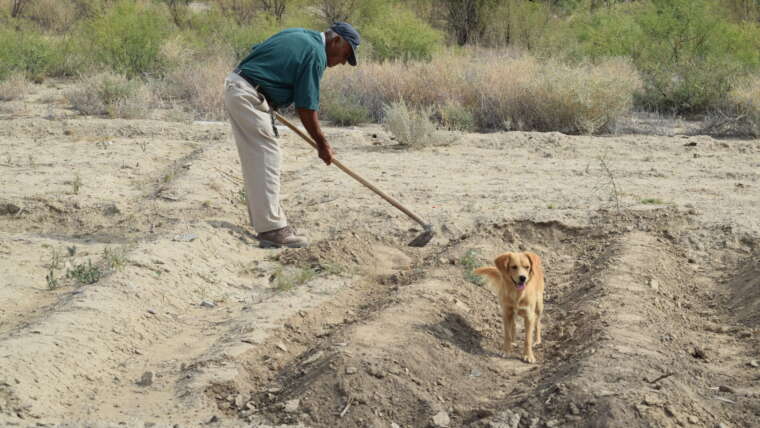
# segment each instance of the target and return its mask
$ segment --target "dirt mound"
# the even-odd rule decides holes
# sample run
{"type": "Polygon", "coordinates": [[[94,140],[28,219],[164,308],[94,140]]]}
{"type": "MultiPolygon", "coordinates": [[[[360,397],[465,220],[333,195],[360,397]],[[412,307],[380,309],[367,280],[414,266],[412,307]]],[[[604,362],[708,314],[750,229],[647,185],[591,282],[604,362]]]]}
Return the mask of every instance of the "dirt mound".
{"type": "Polygon", "coordinates": [[[737,319],[744,324],[754,327],[760,328],[760,254],[755,254],[747,258],[747,260],[736,270],[736,276],[730,279],[726,285],[730,291],[732,307],[736,312],[737,319]]]}
{"type": "Polygon", "coordinates": [[[385,242],[375,236],[366,234],[348,233],[329,240],[319,241],[306,248],[300,249],[287,249],[281,252],[277,258],[279,262],[285,265],[291,265],[321,269],[327,269],[336,268],[342,270],[361,271],[366,274],[382,275],[391,272],[395,272],[411,264],[411,257],[398,249],[393,248],[391,243],[385,242]]]}
{"type": "MultiPolygon", "coordinates": [[[[350,291],[365,305],[325,331],[317,316],[292,320],[284,338],[300,344],[298,351],[279,360],[266,351],[248,356],[248,361],[266,360],[265,367],[252,368],[248,377],[259,380],[248,386],[250,407],[239,411],[246,418],[254,407],[256,415],[274,423],[304,423],[311,426],[384,426],[390,423],[408,426],[452,425],[509,426],[666,426],[670,424],[749,423],[745,417],[734,413],[726,400],[749,404],[749,400],[711,391],[711,385],[729,385],[731,377],[742,372],[739,355],[746,355],[747,345],[725,337],[720,348],[705,347],[702,331],[710,328],[705,311],[693,316],[682,309],[702,307],[713,291],[700,288],[710,279],[695,280],[695,266],[666,238],[641,231],[621,232],[568,227],[559,222],[521,222],[493,224],[497,239],[479,237],[489,235],[481,228],[452,240],[448,246],[434,249],[411,270],[422,269],[424,277],[402,285],[368,282],[350,291]],[[470,249],[496,246],[500,240],[502,248],[538,249],[546,261],[548,282],[544,343],[537,348],[538,366],[524,365],[515,354],[504,357],[500,351],[500,320],[494,295],[490,290],[467,281],[456,261],[470,249]],[[727,370],[720,360],[739,372],[727,370]]],[[[655,216],[644,229],[657,230],[668,223],[655,216]]],[[[322,250],[310,255],[318,258],[331,253],[322,250]]],[[[750,383],[741,387],[752,397],[750,383]]],[[[338,254],[351,254],[344,246],[338,254]]],[[[330,313],[342,313],[339,306],[330,313]]]]}

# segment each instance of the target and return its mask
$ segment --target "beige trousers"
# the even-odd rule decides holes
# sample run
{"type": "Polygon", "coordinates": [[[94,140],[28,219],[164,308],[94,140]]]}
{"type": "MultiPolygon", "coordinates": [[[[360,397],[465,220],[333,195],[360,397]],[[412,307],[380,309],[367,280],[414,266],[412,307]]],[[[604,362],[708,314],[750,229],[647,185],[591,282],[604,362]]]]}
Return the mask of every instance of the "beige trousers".
{"type": "Polygon", "coordinates": [[[225,80],[224,89],[224,101],[230,120],[241,163],[250,222],[258,234],[285,227],[287,223],[286,217],[280,205],[280,169],[281,157],[279,145],[273,134],[269,107],[263,95],[259,94],[247,81],[235,73],[230,73],[225,80]]]}

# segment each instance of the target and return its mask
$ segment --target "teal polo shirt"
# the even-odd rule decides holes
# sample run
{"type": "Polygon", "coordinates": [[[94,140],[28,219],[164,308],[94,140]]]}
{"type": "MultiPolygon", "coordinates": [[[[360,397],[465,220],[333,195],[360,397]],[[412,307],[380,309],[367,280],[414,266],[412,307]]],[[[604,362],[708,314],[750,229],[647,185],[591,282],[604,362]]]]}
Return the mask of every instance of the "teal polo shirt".
{"type": "Polygon", "coordinates": [[[299,28],[292,28],[281,31],[263,42],[254,46],[249,54],[238,66],[245,77],[257,83],[262,91],[275,106],[282,107],[295,103],[295,107],[312,110],[319,110],[320,81],[327,64],[324,41],[320,32],[299,28]]]}

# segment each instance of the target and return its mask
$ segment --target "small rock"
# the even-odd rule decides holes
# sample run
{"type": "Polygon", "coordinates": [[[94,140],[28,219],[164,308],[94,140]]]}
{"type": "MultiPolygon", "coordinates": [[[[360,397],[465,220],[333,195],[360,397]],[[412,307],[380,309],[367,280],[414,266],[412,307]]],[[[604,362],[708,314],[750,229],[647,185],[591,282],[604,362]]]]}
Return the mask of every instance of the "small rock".
{"type": "Polygon", "coordinates": [[[649,406],[657,406],[663,404],[663,399],[653,394],[647,394],[643,400],[644,404],[648,405],[649,406]]]}
{"type": "Polygon", "coordinates": [[[393,422],[391,424],[391,428],[402,428],[399,425],[393,422]]]}
{"type": "Polygon", "coordinates": [[[284,411],[287,413],[293,413],[297,412],[300,406],[300,400],[298,399],[294,399],[286,402],[284,407],[284,411]]]}
{"type": "Polygon", "coordinates": [[[355,367],[348,367],[345,369],[345,373],[351,375],[357,373],[357,368],[355,367]]]}
{"type": "Polygon", "coordinates": [[[752,360],[748,363],[750,367],[756,368],[760,367],[760,362],[759,364],[757,360],[752,360]]]}
{"type": "Polygon", "coordinates": [[[279,349],[284,352],[287,352],[287,349],[284,344],[280,343],[279,343],[275,346],[279,349]]]}
{"type": "Polygon", "coordinates": [[[149,309],[146,311],[150,314],[155,315],[156,313],[157,312],[153,309],[149,309]]]}
{"type": "Polygon", "coordinates": [[[720,385],[719,387],[719,391],[722,392],[726,392],[734,394],[736,393],[735,389],[732,388],[732,387],[725,385],[720,385]]]}
{"type": "Polygon", "coordinates": [[[0,203],[0,215],[14,215],[18,213],[21,209],[21,208],[14,204],[10,203],[0,203]]]}
{"type": "Polygon", "coordinates": [[[205,300],[203,300],[200,304],[201,307],[213,308],[216,306],[215,303],[205,300]]]}
{"type": "Polygon", "coordinates": [[[688,416],[688,421],[692,424],[699,424],[700,421],[699,418],[693,415],[689,415],[691,416],[688,416]]]}
{"type": "Polygon", "coordinates": [[[433,417],[433,425],[437,427],[448,427],[450,423],[450,419],[448,415],[445,411],[441,411],[434,416],[433,417]]]}
{"type": "Polygon", "coordinates": [[[659,283],[656,279],[652,278],[651,278],[649,282],[649,285],[651,289],[655,291],[659,290],[659,283]]]}
{"type": "Polygon", "coordinates": [[[116,215],[121,214],[121,212],[117,205],[113,203],[109,204],[107,204],[103,209],[103,215],[108,216],[112,216],[116,215]]]}
{"type": "Polygon", "coordinates": [[[146,387],[152,385],[153,379],[153,373],[150,371],[146,371],[139,380],[136,381],[136,385],[146,387]]]}
{"type": "Polygon", "coordinates": [[[699,359],[706,360],[707,358],[706,354],[704,350],[698,346],[693,347],[689,349],[689,354],[693,357],[699,359]]]}
{"type": "Polygon", "coordinates": [[[178,242],[191,242],[199,237],[198,236],[198,235],[191,233],[185,233],[187,234],[182,234],[176,235],[173,239],[173,241],[178,242]]]}
{"type": "Polygon", "coordinates": [[[716,426],[716,428],[730,428],[724,423],[718,423],[716,426]]]}
{"type": "Polygon", "coordinates": [[[211,424],[219,422],[219,417],[215,415],[211,417],[207,423],[207,424],[211,424]]]}
{"type": "Polygon", "coordinates": [[[575,403],[570,403],[569,408],[569,413],[572,415],[579,415],[580,413],[580,411],[575,403]]]}
{"type": "Polygon", "coordinates": [[[548,428],[552,428],[560,426],[560,422],[557,420],[550,420],[546,422],[545,425],[548,428]]]}
{"type": "Polygon", "coordinates": [[[313,363],[317,361],[323,356],[323,352],[322,351],[318,351],[305,360],[303,364],[307,365],[313,363]]]}
{"type": "Polygon", "coordinates": [[[234,402],[235,406],[240,409],[241,408],[246,404],[245,399],[242,394],[237,394],[235,397],[234,402]]]}

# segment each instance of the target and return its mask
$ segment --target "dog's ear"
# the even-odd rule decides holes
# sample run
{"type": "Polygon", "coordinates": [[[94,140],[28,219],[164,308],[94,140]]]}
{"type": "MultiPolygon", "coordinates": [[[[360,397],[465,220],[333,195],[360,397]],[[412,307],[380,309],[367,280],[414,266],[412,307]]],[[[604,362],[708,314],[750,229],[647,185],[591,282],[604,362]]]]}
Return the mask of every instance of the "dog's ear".
{"type": "Polygon", "coordinates": [[[542,272],[541,260],[539,256],[537,254],[530,252],[526,252],[525,254],[529,259],[531,263],[531,273],[540,272],[542,272]]]}
{"type": "Polygon", "coordinates": [[[485,267],[481,267],[474,270],[473,273],[479,275],[488,277],[491,280],[496,283],[502,280],[502,275],[496,267],[488,266],[485,267]]]}
{"type": "Polygon", "coordinates": [[[500,255],[494,260],[494,264],[495,264],[497,269],[498,269],[506,275],[508,275],[507,266],[512,253],[505,253],[500,255]]]}

